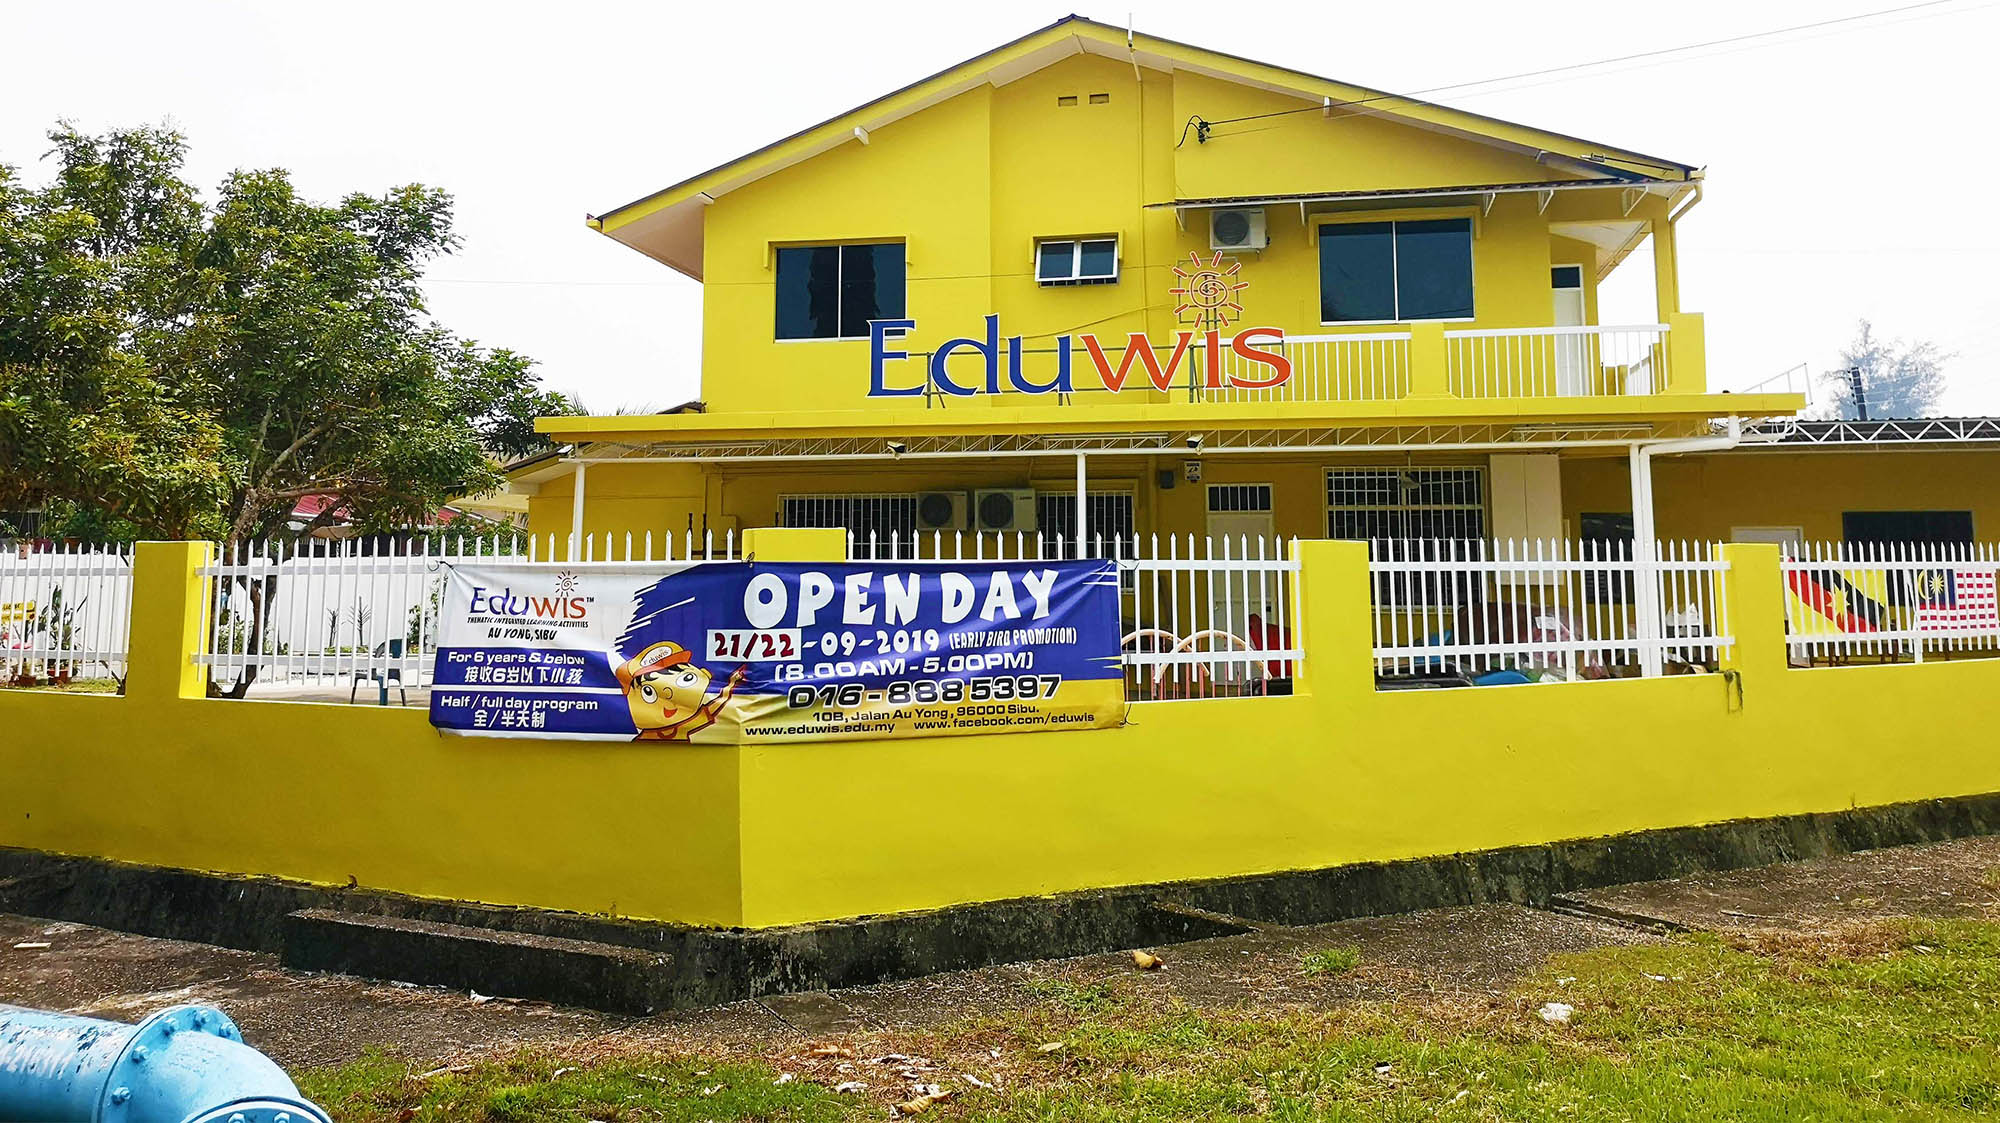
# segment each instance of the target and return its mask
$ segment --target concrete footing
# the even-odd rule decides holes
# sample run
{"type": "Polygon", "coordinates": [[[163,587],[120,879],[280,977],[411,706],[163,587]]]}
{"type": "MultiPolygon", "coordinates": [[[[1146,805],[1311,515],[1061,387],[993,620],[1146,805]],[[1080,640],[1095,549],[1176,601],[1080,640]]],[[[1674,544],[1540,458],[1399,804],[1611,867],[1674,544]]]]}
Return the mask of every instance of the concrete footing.
{"type": "Polygon", "coordinates": [[[1011,961],[1069,956],[1224,935],[1265,924],[1298,925],[1461,904],[1507,902],[1543,907],[1573,890],[2000,832],[2000,793],[1826,813],[1668,829],[1448,856],[970,904],[937,910],[761,930],[706,929],[578,914],[425,899],[358,888],[335,888],[268,878],[229,876],[0,848],[0,911],[87,923],[124,931],[279,953],[287,964],[631,1012],[703,1005],[760,995],[866,984],[1011,961]]]}

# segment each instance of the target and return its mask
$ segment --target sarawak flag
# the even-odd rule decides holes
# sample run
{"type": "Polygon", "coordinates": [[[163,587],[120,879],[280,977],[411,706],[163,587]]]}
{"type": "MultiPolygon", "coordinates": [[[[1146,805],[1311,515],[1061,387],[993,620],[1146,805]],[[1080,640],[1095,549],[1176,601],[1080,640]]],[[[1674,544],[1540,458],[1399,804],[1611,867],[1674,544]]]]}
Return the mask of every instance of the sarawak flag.
{"type": "Polygon", "coordinates": [[[1884,603],[1868,593],[1839,569],[1839,563],[1833,562],[1822,568],[1787,570],[1786,578],[1790,591],[1812,614],[1830,621],[1836,631],[1847,634],[1867,633],[1882,630],[1885,617],[1884,603]]]}

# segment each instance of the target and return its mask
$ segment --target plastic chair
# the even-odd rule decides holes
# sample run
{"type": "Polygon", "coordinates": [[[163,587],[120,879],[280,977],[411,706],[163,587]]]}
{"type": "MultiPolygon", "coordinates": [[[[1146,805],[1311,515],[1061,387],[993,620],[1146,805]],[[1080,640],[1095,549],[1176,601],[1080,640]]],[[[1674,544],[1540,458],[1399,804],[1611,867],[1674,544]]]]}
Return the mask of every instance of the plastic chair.
{"type": "Polygon", "coordinates": [[[402,677],[400,662],[404,652],[405,640],[399,637],[395,637],[375,646],[371,654],[378,657],[386,655],[389,662],[358,669],[354,673],[350,696],[350,705],[355,701],[361,681],[366,680],[376,682],[378,690],[378,705],[384,706],[388,705],[388,684],[392,679],[396,684],[401,697],[400,705],[408,706],[407,688],[402,677]]]}

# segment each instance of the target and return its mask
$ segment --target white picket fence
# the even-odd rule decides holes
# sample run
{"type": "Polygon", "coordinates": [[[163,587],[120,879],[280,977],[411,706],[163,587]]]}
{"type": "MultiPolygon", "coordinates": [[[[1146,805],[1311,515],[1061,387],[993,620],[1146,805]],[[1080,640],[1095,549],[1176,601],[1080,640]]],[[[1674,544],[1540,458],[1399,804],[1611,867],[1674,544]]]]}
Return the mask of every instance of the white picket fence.
{"type": "Polygon", "coordinates": [[[379,539],[251,542],[228,545],[200,574],[213,582],[203,627],[204,647],[195,657],[224,689],[247,679],[267,697],[276,685],[311,686],[346,685],[357,701],[361,692],[427,686],[434,657],[447,563],[475,557],[584,566],[653,561],[726,560],[735,557],[736,536],[688,533],[563,536],[532,536],[513,534],[454,538],[440,543],[379,539]]]}
{"type": "Polygon", "coordinates": [[[1372,543],[1370,564],[1374,595],[1374,661],[1382,686],[1458,685],[1503,671],[1531,681],[1570,681],[1709,669],[1732,644],[1723,579],[1728,566],[1711,542],[1660,542],[1654,558],[1634,558],[1630,544],[1569,540],[1498,540],[1490,541],[1389,541],[1372,543]]]}
{"type": "Polygon", "coordinates": [[[1293,674],[1304,653],[1295,638],[1298,563],[1288,541],[1277,537],[1087,536],[1080,554],[1073,538],[1032,533],[929,532],[911,536],[849,535],[850,560],[1059,560],[1079,557],[1112,561],[1120,570],[1120,632],[1129,701],[1257,696],[1290,692],[1293,674]]]}
{"type": "Polygon", "coordinates": [[[1789,546],[1781,563],[1786,589],[1786,619],[1789,651],[1795,662],[1923,661],[1927,655],[1963,656],[2000,654],[2000,601],[1996,601],[1996,577],[2000,575],[2000,544],[1874,543],[1818,542],[1789,546]]]}
{"type": "Polygon", "coordinates": [[[123,682],[126,672],[132,601],[132,548],[24,541],[0,542],[0,685],[35,685],[107,677],[123,682]]]}

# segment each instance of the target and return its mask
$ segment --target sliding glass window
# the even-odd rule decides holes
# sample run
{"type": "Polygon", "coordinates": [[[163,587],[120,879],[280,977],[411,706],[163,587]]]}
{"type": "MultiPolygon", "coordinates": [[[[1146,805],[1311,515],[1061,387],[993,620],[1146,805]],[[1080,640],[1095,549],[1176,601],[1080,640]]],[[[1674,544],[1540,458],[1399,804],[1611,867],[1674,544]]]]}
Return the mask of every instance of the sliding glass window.
{"type": "Polygon", "coordinates": [[[1320,227],[1321,320],[1327,323],[1467,319],[1474,317],[1470,219],[1454,219],[1326,224],[1320,227]]]}
{"type": "Polygon", "coordinates": [[[784,247],[777,250],[776,318],[775,333],[778,340],[801,339],[867,338],[871,319],[902,319],[906,309],[905,246],[900,242],[847,245],[784,247]]]}

